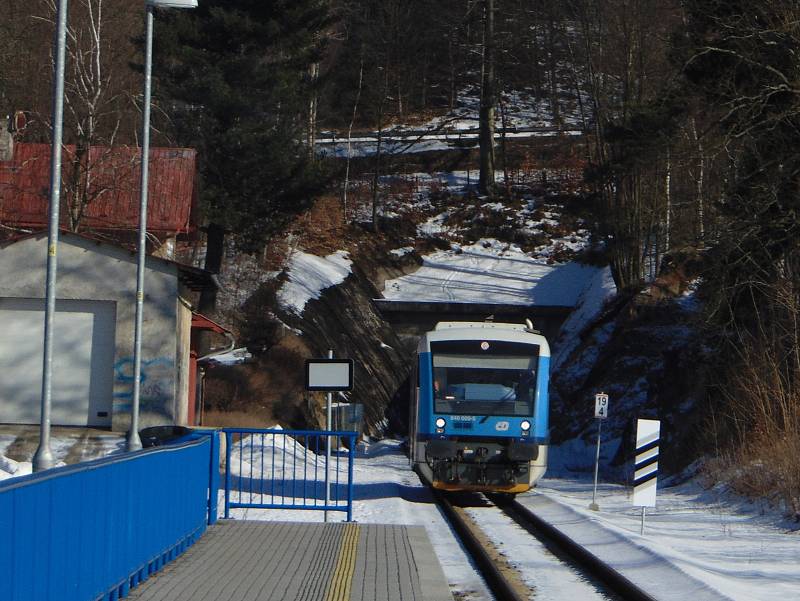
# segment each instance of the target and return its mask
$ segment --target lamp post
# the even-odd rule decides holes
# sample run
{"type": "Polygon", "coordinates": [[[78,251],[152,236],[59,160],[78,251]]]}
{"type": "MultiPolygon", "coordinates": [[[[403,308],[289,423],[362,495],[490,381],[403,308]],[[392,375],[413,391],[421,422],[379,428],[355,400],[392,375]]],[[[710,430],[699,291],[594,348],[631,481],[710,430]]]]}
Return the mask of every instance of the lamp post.
{"type": "Polygon", "coordinates": [[[59,0],[57,16],[57,24],[54,38],[55,56],[52,109],[52,134],[49,206],[48,247],[47,266],[42,389],[40,427],[40,441],[32,462],[32,467],[35,472],[52,468],[53,459],[50,443],[53,337],[56,296],[57,247],[58,243],[61,176],[61,162],[63,130],[63,111],[66,29],[68,0],[59,0]]]}
{"type": "Polygon", "coordinates": [[[134,451],[142,448],[138,430],[140,397],[141,357],[146,247],[149,158],[151,85],[153,30],[154,14],[155,8],[166,8],[189,9],[198,7],[197,0],[146,0],[146,32],[144,89],[142,127],[141,175],[137,273],[136,304],[134,342],[134,357],[131,420],[127,441],[127,451],[134,451]]]}

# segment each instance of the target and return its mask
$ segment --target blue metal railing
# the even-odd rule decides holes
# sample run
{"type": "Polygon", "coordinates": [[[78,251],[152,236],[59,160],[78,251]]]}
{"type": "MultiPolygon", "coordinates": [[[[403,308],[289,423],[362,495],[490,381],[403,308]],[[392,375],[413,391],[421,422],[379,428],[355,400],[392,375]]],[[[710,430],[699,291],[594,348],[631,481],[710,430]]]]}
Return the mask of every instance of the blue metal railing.
{"type": "Polygon", "coordinates": [[[39,601],[47,598],[65,601],[116,601],[191,546],[216,519],[219,456],[218,435],[197,433],[177,443],[46,471],[0,483],[0,565],[3,573],[0,577],[0,598],[4,601],[39,601]]]}
{"type": "Polygon", "coordinates": [[[353,473],[356,432],[271,430],[224,428],[226,442],[225,499],[225,517],[229,518],[231,508],[291,509],[334,511],[346,512],[348,521],[352,521],[353,473]],[[329,440],[334,444],[340,439],[348,441],[346,452],[336,451],[332,453],[329,467],[324,447],[329,440]],[[329,500],[326,504],[326,484],[330,485],[329,500]]]}

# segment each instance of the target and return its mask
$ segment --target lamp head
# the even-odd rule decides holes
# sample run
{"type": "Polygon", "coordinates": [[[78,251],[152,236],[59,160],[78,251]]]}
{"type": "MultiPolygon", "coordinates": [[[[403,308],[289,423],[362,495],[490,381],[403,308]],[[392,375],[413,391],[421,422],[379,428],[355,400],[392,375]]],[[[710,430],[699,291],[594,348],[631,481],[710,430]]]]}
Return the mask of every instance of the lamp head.
{"type": "Polygon", "coordinates": [[[146,0],[146,4],[158,8],[192,9],[198,7],[198,0],[146,0]]]}

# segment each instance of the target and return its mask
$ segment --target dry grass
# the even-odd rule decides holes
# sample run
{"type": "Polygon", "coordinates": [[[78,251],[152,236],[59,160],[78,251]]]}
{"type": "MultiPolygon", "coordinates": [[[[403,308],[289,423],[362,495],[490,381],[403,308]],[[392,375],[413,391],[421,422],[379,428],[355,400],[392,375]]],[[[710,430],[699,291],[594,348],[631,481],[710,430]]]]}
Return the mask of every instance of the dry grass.
{"type": "Polygon", "coordinates": [[[716,480],[728,480],[736,491],[751,498],[766,498],[783,505],[787,512],[796,518],[800,518],[800,388],[800,367],[792,360],[795,353],[780,353],[777,345],[765,344],[763,338],[741,346],[739,362],[726,373],[725,399],[728,412],[715,429],[732,433],[733,445],[711,465],[712,478],[716,480]]]}
{"type": "Polygon", "coordinates": [[[211,410],[204,413],[202,426],[211,427],[271,428],[277,423],[270,413],[260,413],[240,411],[225,411],[211,410]]]}
{"type": "Polygon", "coordinates": [[[217,366],[207,372],[205,380],[205,406],[204,425],[220,425],[264,427],[280,423],[283,427],[296,428],[302,427],[309,423],[305,410],[303,373],[305,358],[311,356],[302,339],[290,334],[280,339],[253,363],[230,366],[217,366]]]}
{"type": "Polygon", "coordinates": [[[776,439],[755,440],[751,446],[753,450],[745,455],[753,457],[751,462],[734,477],[732,484],[739,492],[752,496],[769,496],[781,501],[791,515],[800,518],[800,441],[797,436],[784,435],[776,439]]]}
{"type": "Polygon", "coordinates": [[[299,241],[302,248],[308,252],[322,256],[346,247],[347,226],[344,217],[341,203],[338,197],[330,195],[319,198],[310,209],[296,220],[292,227],[292,232],[299,241]]]}

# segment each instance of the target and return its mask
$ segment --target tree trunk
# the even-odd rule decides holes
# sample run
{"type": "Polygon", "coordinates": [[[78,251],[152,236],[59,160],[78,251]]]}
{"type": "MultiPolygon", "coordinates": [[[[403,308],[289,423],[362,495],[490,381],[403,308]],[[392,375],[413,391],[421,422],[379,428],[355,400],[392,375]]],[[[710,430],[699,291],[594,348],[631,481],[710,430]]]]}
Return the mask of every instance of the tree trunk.
{"type": "Polygon", "coordinates": [[[317,89],[317,81],[319,77],[319,71],[320,67],[319,63],[313,63],[309,68],[309,76],[311,89],[310,92],[307,125],[307,135],[308,153],[311,160],[315,159],[315,147],[317,119],[318,94],[317,89]]]}
{"type": "Polygon", "coordinates": [[[704,216],[704,204],[703,193],[705,170],[705,162],[704,151],[702,142],[699,138],[694,117],[691,117],[690,124],[692,137],[698,152],[698,164],[697,162],[698,173],[695,179],[695,198],[697,206],[698,238],[699,248],[703,248],[705,239],[704,216]]]}
{"type": "Polygon", "coordinates": [[[671,155],[669,147],[667,145],[666,154],[665,189],[665,237],[664,252],[669,254],[670,248],[671,208],[671,166],[671,155]]]}
{"type": "Polygon", "coordinates": [[[502,129],[501,136],[501,146],[505,194],[507,199],[511,199],[511,187],[508,168],[507,144],[506,131],[508,127],[507,124],[505,105],[501,97],[499,103],[501,119],[501,125],[502,129]]]}
{"type": "Polygon", "coordinates": [[[383,118],[384,104],[387,96],[388,88],[388,65],[384,70],[385,80],[383,89],[379,103],[377,140],[375,160],[374,164],[375,168],[373,177],[372,194],[372,229],[374,233],[379,233],[378,215],[379,193],[379,179],[381,171],[382,146],[383,136],[383,118]]]}
{"type": "Polygon", "coordinates": [[[450,76],[449,81],[449,109],[453,110],[456,103],[456,70],[454,53],[454,49],[453,47],[454,43],[453,39],[455,34],[451,33],[448,42],[449,73],[450,76]]]}
{"type": "Polygon", "coordinates": [[[479,120],[480,124],[479,142],[480,146],[480,162],[479,193],[491,196],[494,190],[495,157],[494,148],[495,116],[496,95],[495,86],[494,45],[494,0],[484,0],[484,38],[482,64],[482,82],[479,120]]]}
{"type": "Polygon", "coordinates": [[[360,58],[359,79],[356,97],[354,102],[352,116],[348,127],[347,142],[347,153],[345,174],[343,186],[342,198],[343,218],[345,223],[348,223],[347,214],[347,199],[349,184],[349,178],[351,162],[352,144],[352,131],[356,118],[363,85],[363,48],[362,46],[360,58]]]}
{"type": "Polygon", "coordinates": [[[560,125],[561,119],[557,83],[558,79],[557,72],[557,64],[555,52],[556,45],[555,41],[556,21],[553,13],[554,9],[551,5],[549,8],[548,29],[548,41],[549,85],[549,90],[551,109],[553,120],[556,125],[560,125]]]}

